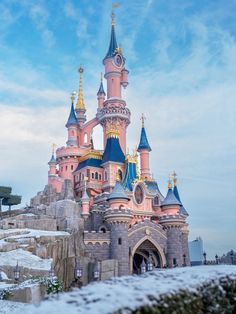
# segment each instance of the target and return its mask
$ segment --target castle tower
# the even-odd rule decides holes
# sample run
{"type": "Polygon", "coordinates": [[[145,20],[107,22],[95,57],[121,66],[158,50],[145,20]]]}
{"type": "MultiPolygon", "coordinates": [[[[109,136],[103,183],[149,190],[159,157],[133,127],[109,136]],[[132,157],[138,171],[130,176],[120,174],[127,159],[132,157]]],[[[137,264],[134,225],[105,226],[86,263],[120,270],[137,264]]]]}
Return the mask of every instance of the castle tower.
{"type": "MultiPolygon", "coordinates": [[[[48,181],[52,181],[50,180],[54,178],[57,176],[57,170],[56,165],[57,167],[57,162],[55,158],[55,144],[53,144],[52,147],[52,155],[50,161],[48,163],[49,167],[48,176],[48,181]]],[[[50,182],[47,183],[50,184],[50,182]]]]}
{"type": "Polygon", "coordinates": [[[172,189],[172,184],[171,179],[169,179],[167,195],[161,205],[162,213],[159,217],[159,223],[166,229],[167,233],[167,251],[166,251],[168,267],[183,266],[184,262],[182,242],[182,229],[185,223],[185,219],[180,213],[180,208],[181,204],[175,196],[172,189]]]}
{"type": "Polygon", "coordinates": [[[108,198],[109,205],[109,209],[107,209],[104,217],[106,221],[110,224],[111,236],[111,241],[110,254],[112,259],[118,260],[118,272],[119,276],[128,275],[130,274],[129,263],[129,244],[127,240],[128,238],[128,227],[133,217],[133,213],[128,207],[128,203],[129,199],[124,190],[120,182],[118,180],[112,192],[108,198]]]}
{"type": "Polygon", "coordinates": [[[98,108],[102,108],[103,106],[103,102],[104,104],[106,94],[105,93],[103,85],[103,76],[101,72],[101,81],[99,89],[97,93],[98,107],[98,108]]]}
{"type": "MultiPolygon", "coordinates": [[[[185,223],[182,229],[182,248],[184,260],[183,263],[185,266],[189,266],[190,264],[190,260],[188,242],[188,236],[189,232],[188,229],[188,225],[185,221],[185,223]]],[[[178,190],[177,185],[177,175],[174,171],[173,175],[173,179],[174,185],[173,192],[178,201],[181,203],[180,210],[180,214],[187,218],[188,214],[187,210],[186,210],[181,201],[178,190]]]]}
{"type": "Polygon", "coordinates": [[[77,118],[75,114],[74,105],[75,96],[75,92],[73,92],[71,98],[72,103],[71,104],[71,108],[67,123],[66,122],[66,127],[68,130],[68,138],[67,143],[66,141],[67,146],[77,146],[77,131],[78,123],[77,118]]]}
{"type": "Polygon", "coordinates": [[[104,136],[104,148],[106,147],[108,128],[111,123],[115,124],[117,129],[119,132],[119,139],[120,145],[124,154],[126,154],[126,129],[130,122],[130,112],[128,108],[126,108],[126,102],[122,98],[121,87],[125,88],[128,84],[128,72],[125,68],[125,59],[120,49],[117,44],[115,30],[115,24],[114,13],[112,13],[112,21],[110,42],[108,50],[103,62],[105,69],[105,74],[104,76],[107,81],[107,98],[102,104],[101,100],[97,113],[97,117],[99,121],[103,128],[104,136]]]}
{"type": "Polygon", "coordinates": [[[149,162],[149,154],[151,150],[147,137],[144,124],[144,116],[143,114],[141,119],[142,121],[142,126],[140,140],[138,148],[138,152],[140,153],[140,174],[142,179],[151,179],[151,176],[149,162]]]}
{"type": "Polygon", "coordinates": [[[80,68],[78,70],[80,77],[79,86],[78,99],[77,101],[75,110],[76,112],[79,126],[82,127],[86,120],[86,116],[85,114],[86,110],[84,102],[83,93],[83,74],[84,70],[81,65],[80,68]]]}

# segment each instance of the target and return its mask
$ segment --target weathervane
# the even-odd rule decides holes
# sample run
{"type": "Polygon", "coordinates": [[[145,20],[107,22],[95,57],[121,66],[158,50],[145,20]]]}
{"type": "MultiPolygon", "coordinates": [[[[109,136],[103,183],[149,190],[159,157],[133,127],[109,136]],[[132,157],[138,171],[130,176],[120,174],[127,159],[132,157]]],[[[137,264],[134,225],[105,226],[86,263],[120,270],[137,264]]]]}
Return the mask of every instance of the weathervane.
{"type": "Polygon", "coordinates": [[[121,5],[117,2],[118,3],[113,3],[112,6],[111,19],[112,17],[112,26],[116,25],[115,24],[115,15],[114,10],[120,6],[121,5]]]}

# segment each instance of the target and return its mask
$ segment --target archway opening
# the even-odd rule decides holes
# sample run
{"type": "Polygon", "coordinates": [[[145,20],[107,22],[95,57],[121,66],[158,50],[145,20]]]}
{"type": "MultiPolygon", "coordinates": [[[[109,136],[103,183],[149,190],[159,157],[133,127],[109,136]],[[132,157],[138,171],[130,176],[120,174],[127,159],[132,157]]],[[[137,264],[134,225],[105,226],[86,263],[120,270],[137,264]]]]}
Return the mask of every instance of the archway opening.
{"type": "Polygon", "coordinates": [[[151,258],[153,265],[154,268],[158,268],[162,267],[162,263],[161,256],[158,250],[152,242],[148,240],[146,240],[138,247],[133,256],[133,273],[136,274],[140,274],[141,272],[141,264],[143,260],[144,260],[147,265],[147,263],[148,259],[151,258]]]}

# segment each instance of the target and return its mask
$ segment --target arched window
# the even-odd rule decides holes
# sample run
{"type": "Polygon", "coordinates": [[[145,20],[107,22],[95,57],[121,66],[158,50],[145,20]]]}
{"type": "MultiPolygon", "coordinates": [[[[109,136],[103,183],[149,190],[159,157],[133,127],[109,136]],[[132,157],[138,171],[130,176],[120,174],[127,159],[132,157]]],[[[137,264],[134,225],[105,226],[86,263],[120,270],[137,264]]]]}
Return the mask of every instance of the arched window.
{"type": "Polygon", "coordinates": [[[71,132],[71,136],[74,136],[75,133],[73,129],[71,132]]]}
{"type": "Polygon", "coordinates": [[[118,245],[122,245],[122,238],[119,237],[118,240],[118,245]]]}
{"type": "Polygon", "coordinates": [[[118,170],[118,176],[120,181],[122,181],[123,175],[122,176],[122,172],[119,168],[118,170]]]}
{"type": "Polygon", "coordinates": [[[92,179],[94,179],[94,173],[92,173],[92,179]]]}
{"type": "Polygon", "coordinates": [[[102,176],[103,175],[99,174],[99,180],[102,180],[102,176]]]}
{"type": "Polygon", "coordinates": [[[73,165],[71,165],[71,170],[73,170],[73,165]]]}
{"type": "Polygon", "coordinates": [[[67,171],[68,170],[68,166],[64,167],[67,168],[65,170],[67,171]]]}
{"type": "Polygon", "coordinates": [[[158,206],[159,204],[159,197],[157,196],[155,196],[153,200],[153,204],[154,206],[158,206]]]}
{"type": "Polygon", "coordinates": [[[105,170],[105,180],[106,182],[108,178],[107,177],[107,172],[105,170]]]}
{"type": "Polygon", "coordinates": [[[101,232],[106,233],[106,228],[105,227],[101,227],[100,230],[101,232]]]}
{"type": "Polygon", "coordinates": [[[95,172],[95,179],[98,180],[98,172],[95,172]]]}
{"type": "Polygon", "coordinates": [[[86,132],[84,135],[84,143],[88,143],[88,134],[86,132]]]}

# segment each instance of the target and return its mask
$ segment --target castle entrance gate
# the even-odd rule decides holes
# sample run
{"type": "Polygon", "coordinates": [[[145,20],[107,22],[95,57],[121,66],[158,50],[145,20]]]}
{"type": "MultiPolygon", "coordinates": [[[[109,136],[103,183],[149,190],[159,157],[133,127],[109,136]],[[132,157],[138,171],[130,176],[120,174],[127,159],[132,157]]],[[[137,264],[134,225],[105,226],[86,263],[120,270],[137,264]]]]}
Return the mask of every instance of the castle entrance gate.
{"type": "Polygon", "coordinates": [[[136,250],[133,255],[133,263],[132,267],[134,275],[135,274],[140,274],[141,264],[144,259],[146,265],[149,258],[149,256],[152,261],[153,265],[154,268],[158,268],[163,267],[163,262],[160,254],[158,250],[154,244],[149,240],[146,239],[140,244],[136,250]]]}

